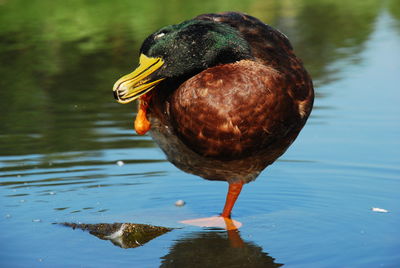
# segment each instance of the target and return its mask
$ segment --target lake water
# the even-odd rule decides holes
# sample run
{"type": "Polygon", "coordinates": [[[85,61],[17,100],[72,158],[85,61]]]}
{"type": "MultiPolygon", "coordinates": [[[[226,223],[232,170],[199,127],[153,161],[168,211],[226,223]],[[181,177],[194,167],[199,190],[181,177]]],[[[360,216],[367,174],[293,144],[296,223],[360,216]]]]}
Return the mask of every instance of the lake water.
{"type": "Polygon", "coordinates": [[[171,3],[152,1],[72,1],[67,4],[48,0],[27,2],[0,0],[0,267],[17,267],[276,267],[282,264],[288,267],[400,267],[400,1],[346,1],[342,0],[264,1],[175,1],[171,3]],[[316,94],[315,107],[307,124],[292,147],[275,163],[264,171],[255,182],[246,185],[233,211],[233,217],[244,224],[235,238],[224,230],[185,226],[177,222],[186,219],[216,215],[222,209],[227,188],[227,183],[207,181],[182,172],[166,161],[162,153],[148,136],[136,136],[132,128],[136,108],[135,104],[123,105],[115,103],[111,91],[114,81],[135,67],[140,44],[147,35],[163,25],[176,23],[202,13],[237,9],[255,16],[285,32],[314,79],[316,94]],[[84,232],[53,224],[58,222],[93,223],[133,222],[177,228],[137,248],[124,249],[84,232]],[[180,207],[173,205],[181,198],[187,205],[180,207]],[[231,242],[240,240],[240,247],[231,242]]]}

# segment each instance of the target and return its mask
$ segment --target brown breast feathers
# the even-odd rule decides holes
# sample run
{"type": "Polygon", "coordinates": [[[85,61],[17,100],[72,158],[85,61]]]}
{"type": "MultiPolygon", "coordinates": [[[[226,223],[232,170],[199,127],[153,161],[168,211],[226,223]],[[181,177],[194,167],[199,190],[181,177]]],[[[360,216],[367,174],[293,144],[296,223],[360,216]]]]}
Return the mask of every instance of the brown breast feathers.
{"type": "Polygon", "coordinates": [[[210,68],[193,77],[181,85],[173,94],[171,98],[170,111],[171,120],[176,133],[189,148],[201,155],[218,159],[239,159],[253,154],[257,154],[269,149],[276,150],[276,146],[289,146],[284,141],[294,138],[304,123],[296,102],[288,93],[289,86],[282,75],[272,68],[253,61],[244,60],[239,62],[210,68]]]}

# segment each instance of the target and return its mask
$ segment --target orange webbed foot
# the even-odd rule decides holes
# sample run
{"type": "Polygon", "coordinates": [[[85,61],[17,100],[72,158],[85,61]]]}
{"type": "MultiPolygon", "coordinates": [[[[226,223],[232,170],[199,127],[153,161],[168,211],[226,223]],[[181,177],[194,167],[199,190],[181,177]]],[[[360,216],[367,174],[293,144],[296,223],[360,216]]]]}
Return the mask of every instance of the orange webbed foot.
{"type": "Polygon", "coordinates": [[[211,227],[222,228],[228,230],[236,230],[242,226],[242,223],[227,217],[217,216],[212,216],[214,217],[209,217],[180,221],[180,223],[196,226],[203,227],[211,227]]]}

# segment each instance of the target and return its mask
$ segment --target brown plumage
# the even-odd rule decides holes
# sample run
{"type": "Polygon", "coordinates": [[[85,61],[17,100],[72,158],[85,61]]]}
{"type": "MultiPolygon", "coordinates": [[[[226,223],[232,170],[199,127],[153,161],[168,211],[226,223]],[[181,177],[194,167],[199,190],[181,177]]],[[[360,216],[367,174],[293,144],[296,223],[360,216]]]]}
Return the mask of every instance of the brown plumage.
{"type": "MultiPolygon", "coordinates": [[[[230,12],[218,14],[207,14],[201,15],[190,21],[174,26],[172,32],[169,27],[156,32],[147,39],[142,48],[142,53],[152,57],[156,56],[165,59],[166,67],[159,70],[166,75],[156,74],[150,81],[161,78],[165,79],[146,95],[146,114],[151,123],[151,135],[174,165],[187,172],[212,180],[224,180],[232,184],[242,184],[254,180],[262,170],[281,156],[295,139],[304,125],[311,111],[314,97],[312,82],[301,62],[295,55],[289,41],[283,34],[253,17],[239,13],[230,12]],[[168,58],[171,48],[157,53],[157,40],[176,30],[180,43],[190,39],[193,47],[187,47],[188,57],[203,48],[189,65],[181,75],[170,75],[167,69],[169,64],[177,64],[177,57],[168,58]],[[209,53],[218,55],[210,59],[198,58],[209,53]],[[218,33],[226,30],[226,38],[219,39],[218,33]],[[219,52],[210,51],[214,48],[219,52]],[[227,46],[221,48],[221,43],[227,46]],[[205,37],[211,40],[204,41],[205,37]]],[[[222,216],[229,217],[231,207],[224,210],[222,216]]],[[[181,53],[187,52],[184,45],[181,53]]],[[[116,88],[118,98],[120,89],[116,88]]]]}

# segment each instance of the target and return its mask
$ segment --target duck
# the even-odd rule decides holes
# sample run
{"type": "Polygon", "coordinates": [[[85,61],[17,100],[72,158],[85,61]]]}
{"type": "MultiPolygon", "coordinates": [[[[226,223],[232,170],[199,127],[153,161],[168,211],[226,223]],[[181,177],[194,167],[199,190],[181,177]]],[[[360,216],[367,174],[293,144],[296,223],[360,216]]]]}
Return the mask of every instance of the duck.
{"type": "MultiPolygon", "coordinates": [[[[172,164],[185,172],[199,176],[207,180],[224,181],[228,182],[228,191],[225,204],[220,215],[211,218],[223,219],[233,230],[238,224],[227,223],[231,218],[232,209],[244,185],[255,180],[264,169],[280,157],[294,141],[305,124],[312,110],[314,98],[313,83],[300,58],[295,55],[293,47],[287,37],[278,30],[254,17],[240,12],[225,12],[204,14],[178,24],[166,26],[149,35],[141,46],[139,56],[139,66],[132,72],[122,77],[115,82],[113,89],[115,99],[124,105],[138,99],[138,110],[134,125],[137,134],[142,135],[149,133],[172,164]]],[[[209,226],[203,221],[202,226],[209,226]]],[[[189,220],[184,223],[195,223],[189,220]]]]}

